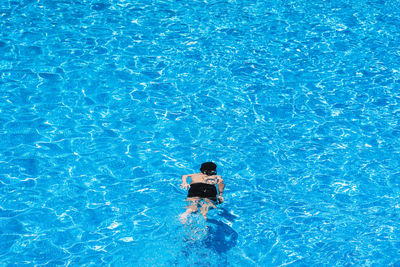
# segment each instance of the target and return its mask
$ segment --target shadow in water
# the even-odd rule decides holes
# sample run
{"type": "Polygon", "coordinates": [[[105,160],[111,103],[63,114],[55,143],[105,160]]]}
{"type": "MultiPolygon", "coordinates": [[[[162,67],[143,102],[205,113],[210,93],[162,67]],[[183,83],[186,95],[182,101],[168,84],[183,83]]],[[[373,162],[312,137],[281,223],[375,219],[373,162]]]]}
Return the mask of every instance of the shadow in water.
{"type": "Polygon", "coordinates": [[[207,266],[228,265],[228,259],[226,253],[237,245],[238,234],[230,225],[238,218],[225,209],[219,207],[214,217],[219,219],[209,219],[205,221],[202,215],[193,215],[189,221],[184,227],[184,233],[183,244],[180,255],[175,258],[175,262],[173,264],[181,266],[207,266]]]}
{"type": "Polygon", "coordinates": [[[228,260],[226,253],[231,249],[237,245],[238,234],[230,225],[238,218],[225,209],[219,207],[215,216],[216,219],[208,219],[206,222],[201,215],[197,215],[192,216],[188,224],[185,225],[186,234],[184,234],[183,245],[180,256],[175,261],[174,265],[186,265],[203,266],[226,265],[228,260]]]}
{"type": "Polygon", "coordinates": [[[212,219],[207,219],[207,234],[203,241],[205,246],[206,247],[213,250],[219,254],[224,253],[228,251],[232,248],[236,246],[238,235],[230,226],[220,221],[212,219]]]}

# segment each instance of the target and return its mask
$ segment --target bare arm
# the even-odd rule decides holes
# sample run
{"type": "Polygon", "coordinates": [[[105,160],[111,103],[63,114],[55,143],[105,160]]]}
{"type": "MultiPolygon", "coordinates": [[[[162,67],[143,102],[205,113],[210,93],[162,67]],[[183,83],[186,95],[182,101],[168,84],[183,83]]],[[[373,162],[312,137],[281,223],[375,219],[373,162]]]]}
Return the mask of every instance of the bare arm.
{"type": "Polygon", "coordinates": [[[223,194],[225,186],[224,182],[223,184],[223,180],[221,177],[217,185],[218,187],[219,195],[218,197],[222,203],[224,201],[223,194]]]}

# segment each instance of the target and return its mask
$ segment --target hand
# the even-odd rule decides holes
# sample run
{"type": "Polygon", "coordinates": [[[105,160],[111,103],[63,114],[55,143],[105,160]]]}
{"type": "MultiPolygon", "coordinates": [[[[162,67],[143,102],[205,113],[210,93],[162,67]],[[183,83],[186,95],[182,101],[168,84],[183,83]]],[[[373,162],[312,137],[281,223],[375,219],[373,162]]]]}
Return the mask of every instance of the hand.
{"type": "Polygon", "coordinates": [[[222,202],[223,204],[224,199],[223,196],[218,196],[218,198],[221,204],[222,202]]]}
{"type": "Polygon", "coordinates": [[[188,187],[189,187],[191,186],[187,183],[182,183],[181,186],[181,188],[185,189],[186,191],[188,187]]]}

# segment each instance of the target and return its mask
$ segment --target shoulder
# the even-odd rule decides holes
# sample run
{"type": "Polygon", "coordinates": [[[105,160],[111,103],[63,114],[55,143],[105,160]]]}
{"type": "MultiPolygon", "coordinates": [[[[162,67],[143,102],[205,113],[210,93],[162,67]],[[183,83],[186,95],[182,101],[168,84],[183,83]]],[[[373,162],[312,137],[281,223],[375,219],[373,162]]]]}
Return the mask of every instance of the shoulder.
{"type": "Polygon", "coordinates": [[[200,173],[197,173],[193,174],[188,174],[184,176],[191,176],[189,177],[194,176],[198,176],[199,174],[200,173]]]}
{"type": "Polygon", "coordinates": [[[203,177],[203,174],[199,173],[197,173],[189,175],[192,179],[199,179],[203,177]]]}

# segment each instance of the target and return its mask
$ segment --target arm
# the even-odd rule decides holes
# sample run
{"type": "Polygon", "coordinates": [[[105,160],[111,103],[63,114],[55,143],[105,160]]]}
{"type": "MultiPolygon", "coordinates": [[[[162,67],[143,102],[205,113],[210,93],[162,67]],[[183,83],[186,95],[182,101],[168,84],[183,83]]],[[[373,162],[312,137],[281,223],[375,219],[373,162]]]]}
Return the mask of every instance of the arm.
{"type": "Polygon", "coordinates": [[[224,201],[223,194],[225,186],[224,182],[223,184],[223,180],[220,176],[219,178],[220,178],[217,185],[218,187],[219,194],[218,197],[219,198],[221,203],[224,201]]]}

